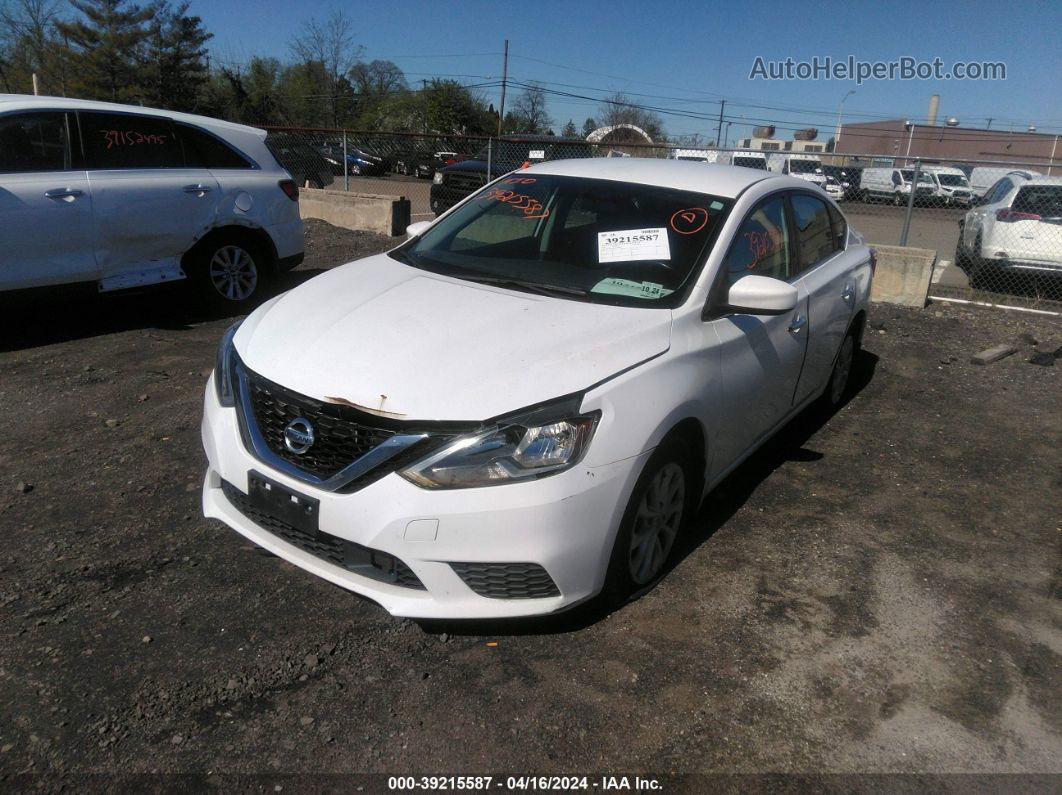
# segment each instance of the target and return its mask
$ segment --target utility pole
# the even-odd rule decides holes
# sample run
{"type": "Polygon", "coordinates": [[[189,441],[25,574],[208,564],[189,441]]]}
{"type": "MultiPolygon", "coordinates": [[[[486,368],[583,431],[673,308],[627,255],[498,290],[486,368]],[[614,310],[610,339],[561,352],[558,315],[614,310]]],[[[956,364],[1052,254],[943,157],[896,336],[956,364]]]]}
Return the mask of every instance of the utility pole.
{"type": "Polygon", "coordinates": [[[986,129],[991,129],[991,125],[994,119],[994,117],[988,117],[987,120],[987,124],[986,129]]]}
{"type": "Polygon", "coordinates": [[[508,50],[509,42],[505,39],[504,44],[503,75],[501,90],[501,97],[498,124],[498,136],[502,135],[502,126],[504,115],[506,93],[507,81],[507,70],[508,50]]]}
{"type": "Polygon", "coordinates": [[[726,102],[725,100],[721,100],[720,106],[720,110],[718,127],[716,141],[716,146],[719,147],[722,136],[723,114],[726,102]]]}

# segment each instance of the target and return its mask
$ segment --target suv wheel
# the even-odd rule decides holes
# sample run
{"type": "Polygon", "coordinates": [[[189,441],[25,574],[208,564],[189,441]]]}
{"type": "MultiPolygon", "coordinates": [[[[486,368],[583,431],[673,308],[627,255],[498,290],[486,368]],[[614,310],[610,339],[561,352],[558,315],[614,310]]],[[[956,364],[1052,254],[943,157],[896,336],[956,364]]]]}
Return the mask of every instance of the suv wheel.
{"type": "Polygon", "coordinates": [[[211,305],[219,308],[243,311],[253,305],[262,294],[267,280],[269,263],[260,245],[250,237],[230,235],[216,237],[192,253],[191,278],[200,293],[211,305]]]}

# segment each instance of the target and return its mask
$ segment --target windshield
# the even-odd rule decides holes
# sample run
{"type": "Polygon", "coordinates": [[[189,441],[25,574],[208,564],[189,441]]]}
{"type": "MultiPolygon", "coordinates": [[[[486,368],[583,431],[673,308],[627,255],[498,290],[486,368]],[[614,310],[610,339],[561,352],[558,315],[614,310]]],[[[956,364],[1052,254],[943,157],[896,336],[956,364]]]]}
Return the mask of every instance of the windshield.
{"type": "Polygon", "coordinates": [[[444,275],[577,300],[624,306],[675,306],[681,299],[681,290],[693,279],[731,204],[730,200],[703,194],[638,184],[545,175],[507,176],[485,189],[423,235],[390,255],[410,265],[444,275]]]}
{"type": "Polygon", "coordinates": [[[1018,212],[1032,213],[1047,218],[1057,218],[1062,217],[1062,185],[1030,185],[1021,188],[1012,203],[1012,209],[1018,212]]]}
{"type": "Polygon", "coordinates": [[[944,174],[937,174],[936,176],[938,180],[942,185],[951,186],[957,186],[968,187],[968,183],[965,177],[960,175],[944,174]]]}
{"type": "Polygon", "coordinates": [[[749,168],[753,168],[763,170],[767,169],[765,158],[747,157],[736,157],[732,160],[734,165],[749,168]]]}
{"type": "MultiPolygon", "coordinates": [[[[935,184],[931,176],[924,172],[919,172],[919,183],[928,183],[930,186],[935,184]]],[[[906,182],[910,182],[913,178],[914,173],[912,169],[908,169],[901,172],[903,178],[906,182]]]]}
{"type": "Polygon", "coordinates": [[[821,173],[821,162],[814,160],[803,160],[791,159],[789,162],[789,170],[791,174],[810,174],[821,173]]]}

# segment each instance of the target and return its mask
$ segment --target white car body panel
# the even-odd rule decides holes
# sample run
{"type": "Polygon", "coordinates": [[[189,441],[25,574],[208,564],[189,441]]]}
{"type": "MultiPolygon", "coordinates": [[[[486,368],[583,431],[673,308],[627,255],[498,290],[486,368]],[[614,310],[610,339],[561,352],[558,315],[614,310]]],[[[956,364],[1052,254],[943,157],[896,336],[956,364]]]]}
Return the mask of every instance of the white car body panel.
{"type": "Polygon", "coordinates": [[[1057,272],[1062,269],[1062,224],[1057,220],[998,220],[997,213],[1002,210],[1010,210],[1022,188],[1041,185],[1062,187],[1062,177],[1028,177],[1024,171],[1009,171],[990,187],[993,195],[985,195],[990,201],[973,208],[967,213],[962,222],[962,235],[960,242],[968,254],[983,264],[1001,268],[1012,268],[1017,270],[1057,272]],[[1004,179],[1009,180],[1010,187],[999,195],[995,195],[995,188],[1004,179]]]}
{"type": "Polygon", "coordinates": [[[253,325],[241,327],[235,339],[236,348],[248,368],[280,384],[298,384],[298,391],[323,400],[338,400],[398,417],[425,420],[483,420],[582,389],[668,350],[671,323],[669,313],[574,302],[512,291],[420,271],[382,254],[332,270],[256,312],[253,325]],[[379,344],[380,329],[392,329],[387,345],[379,344]]]}
{"type": "Polygon", "coordinates": [[[287,388],[321,401],[336,399],[403,420],[483,420],[583,390],[579,412],[600,412],[595,435],[580,463],[562,473],[527,482],[449,490],[426,490],[392,473],[348,495],[327,491],[269,466],[246,449],[237,426],[237,410],[220,406],[212,379],[206,390],[203,438],[210,466],[204,484],[204,511],[294,564],[377,601],[392,613],[404,616],[486,618],[551,613],[585,601],[600,589],[626,503],[651,453],[678,424],[695,422],[702,431],[705,493],[825,389],[839,347],[857,314],[866,313],[871,285],[870,253],[859,234],[849,228],[846,246],[792,279],[797,305],[776,315],[728,314],[705,321],[701,313],[733,237],[757,203],[781,191],[811,191],[804,181],[739,168],[660,160],[603,158],[596,161],[565,160],[533,166],[521,174],[556,174],[669,186],[735,199],[733,208],[686,299],[675,309],[596,305],[476,284],[422,271],[382,254],[337,268],[260,307],[237,330],[233,345],[246,367],[287,388]],[[385,585],[321,561],[260,528],[232,506],[221,489],[223,480],[246,492],[251,469],[320,502],[320,528],[325,532],[399,557],[418,575],[428,592],[385,585]],[[474,594],[447,564],[451,561],[524,561],[541,564],[557,583],[562,596],[536,599],[487,598],[474,594]],[[409,527],[424,520],[438,530],[426,541],[409,527]]]}

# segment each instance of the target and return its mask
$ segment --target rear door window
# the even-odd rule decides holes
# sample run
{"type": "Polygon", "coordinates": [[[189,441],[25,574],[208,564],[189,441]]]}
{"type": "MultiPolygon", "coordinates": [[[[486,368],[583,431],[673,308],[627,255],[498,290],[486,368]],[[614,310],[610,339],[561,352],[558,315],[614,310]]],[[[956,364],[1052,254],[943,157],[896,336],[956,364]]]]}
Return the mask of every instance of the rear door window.
{"type": "Polygon", "coordinates": [[[160,117],[92,112],[79,112],[86,156],[91,169],[150,169],[183,168],[185,164],[182,148],[173,124],[169,119],[160,117]]]}
{"type": "Polygon", "coordinates": [[[71,161],[66,113],[60,112],[37,112],[33,113],[19,113],[0,117],[0,173],[51,172],[71,169],[71,161]]]}
{"type": "Polygon", "coordinates": [[[831,229],[831,221],[825,202],[815,197],[805,194],[793,194],[792,199],[793,214],[799,253],[800,271],[806,270],[832,254],[836,249],[831,229]]]}

